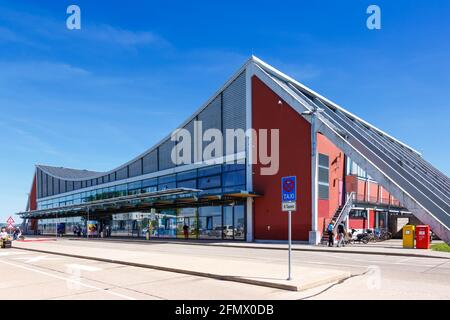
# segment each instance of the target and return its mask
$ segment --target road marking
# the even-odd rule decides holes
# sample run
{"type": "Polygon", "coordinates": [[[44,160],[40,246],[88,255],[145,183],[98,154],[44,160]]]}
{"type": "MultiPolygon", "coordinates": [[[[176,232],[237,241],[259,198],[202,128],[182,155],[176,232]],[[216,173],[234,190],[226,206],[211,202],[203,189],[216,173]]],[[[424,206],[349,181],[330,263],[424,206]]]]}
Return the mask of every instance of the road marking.
{"type": "Polygon", "coordinates": [[[14,267],[19,268],[37,273],[68,282],[73,283],[77,285],[92,289],[99,291],[102,291],[108,294],[116,296],[124,299],[131,300],[136,300],[135,298],[118,293],[94,286],[82,283],[81,281],[78,281],[74,279],[64,277],[51,274],[50,273],[24,266],[13,263],[0,260],[0,263],[6,264],[14,267]]]}
{"type": "Polygon", "coordinates": [[[50,261],[48,260],[60,260],[60,258],[50,258],[45,255],[43,256],[30,257],[24,258],[13,258],[16,260],[24,260],[25,263],[29,263],[36,262],[44,260],[50,261]]]}
{"type": "Polygon", "coordinates": [[[23,252],[11,251],[13,252],[0,252],[0,257],[6,256],[17,255],[27,254],[29,253],[23,252]]]}
{"type": "Polygon", "coordinates": [[[92,272],[98,271],[100,271],[103,269],[96,267],[79,264],[67,264],[66,267],[73,269],[92,272]]]}
{"type": "Polygon", "coordinates": [[[308,264],[326,265],[327,266],[340,266],[356,268],[367,268],[367,266],[361,265],[344,264],[332,263],[323,262],[309,261],[304,262],[307,264],[308,264]]]}

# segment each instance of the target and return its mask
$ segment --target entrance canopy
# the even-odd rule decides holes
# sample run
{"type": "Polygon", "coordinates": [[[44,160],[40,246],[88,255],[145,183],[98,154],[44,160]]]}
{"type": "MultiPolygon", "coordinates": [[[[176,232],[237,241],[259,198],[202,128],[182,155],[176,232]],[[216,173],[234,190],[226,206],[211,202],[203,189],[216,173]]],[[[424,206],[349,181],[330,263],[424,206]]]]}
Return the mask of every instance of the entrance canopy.
{"type": "Polygon", "coordinates": [[[40,219],[62,217],[85,216],[89,214],[96,215],[107,215],[117,213],[122,213],[155,209],[161,209],[178,208],[230,203],[243,200],[250,197],[259,197],[257,194],[243,190],[238,190],[222,194],[204,194],[202,190],[187,188],[176,188],[169,189],[108,199],[104,199],[85,203],[49,209],[30,211],[18,213],[23,219],[40,219]]]}

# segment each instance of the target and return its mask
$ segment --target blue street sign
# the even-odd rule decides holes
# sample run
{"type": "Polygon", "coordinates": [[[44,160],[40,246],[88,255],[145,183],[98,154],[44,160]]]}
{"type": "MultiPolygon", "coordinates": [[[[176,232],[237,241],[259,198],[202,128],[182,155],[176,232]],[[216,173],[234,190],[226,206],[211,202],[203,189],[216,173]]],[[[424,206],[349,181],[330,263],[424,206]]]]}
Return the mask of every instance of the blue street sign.
{"type": "Polygon", "coordinates": [[[295,202],[296,200],[296,176],[290,176],[288,177],[283,177],[282,180],[282,202],[295,202]]]}

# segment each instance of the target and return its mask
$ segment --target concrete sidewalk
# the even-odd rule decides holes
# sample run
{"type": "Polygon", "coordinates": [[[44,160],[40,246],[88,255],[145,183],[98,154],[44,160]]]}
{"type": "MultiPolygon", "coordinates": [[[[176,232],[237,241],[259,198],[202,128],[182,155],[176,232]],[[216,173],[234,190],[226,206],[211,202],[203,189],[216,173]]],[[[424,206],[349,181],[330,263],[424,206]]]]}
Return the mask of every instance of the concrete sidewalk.
{"type": "Polygon", "coordinates": [[[192,256],[188,256],[172,252],[170,253],[152,252],[151,246],[144,250],[142,248],[130,250],[117,244],[117,248],[107,248],[99,246],[88,246],[65,239],[56,241],[22,242],[14,241],[15,248],[50,254],[54,254],[120,264],[192,275],[256,285],[294,291],[301,291],[347,279],[352,275],[348,272],[321,268],[313,268],[293,266],[292,272],[294,280],[287,281],[287,266],[263,261],[250,261],[239,258],[227,258],[192,256]]]}
{"type": "MultiPolygon", "coordinates": [[[[292,250],[299,251],[325,252],[334,253],[366,254],[371,255],[396,256],[428,258],[435,258],[450,259],[450,253],[420,249],[403,249],[401,239],[393,239],[387,241],[364,244],[354,244],[343,247],[329,247],[322,245],[315,246],[303,243],[293,243],[292,250]]],[[[68,240],[87,241],[100,241],[138,243],[144,244],[155,243],[172,243],[176,244],[227,247],[260,249],[287,250],[287,244],[282,242],[261,242],[220,241],[202,240],[188,240],[188,241],[173,239],[150,239],[152,240],[124,238],[91,239],[67,237],[68,240]]],[[[435,241],[432,243],[442,243],[442,241],[435,241]]]]}

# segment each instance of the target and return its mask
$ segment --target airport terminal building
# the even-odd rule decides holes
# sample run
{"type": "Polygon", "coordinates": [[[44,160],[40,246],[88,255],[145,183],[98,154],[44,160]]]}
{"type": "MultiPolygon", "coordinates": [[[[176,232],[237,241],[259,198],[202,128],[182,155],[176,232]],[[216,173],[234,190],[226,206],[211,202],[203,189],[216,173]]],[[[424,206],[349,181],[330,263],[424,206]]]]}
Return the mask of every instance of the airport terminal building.
{"type": "Polygon", "coordinates": [[[260,240],[287,240],[287,214],[281,211],[281,177],[297,176],[297,210],[292,214],[293,240],[319,243],[329,221],[333,219],[344,222],[348,227],[358,229],[391,228],[399,216],[414,216],[423,223],[428,224],[437,235],[446,241],[450,240],[450,179],[423,159],[418,152],[344,109],[255,57],[251,57],[216,93],[187,120],[156,145],[130,161],[110,171],[101,172],[37,165],[26,210],[18,214],[24,219],[29,233],[50,234],[60,233],[73,234],[80,230],[88,236],[113,236],[251,241],[260,240]]]}

